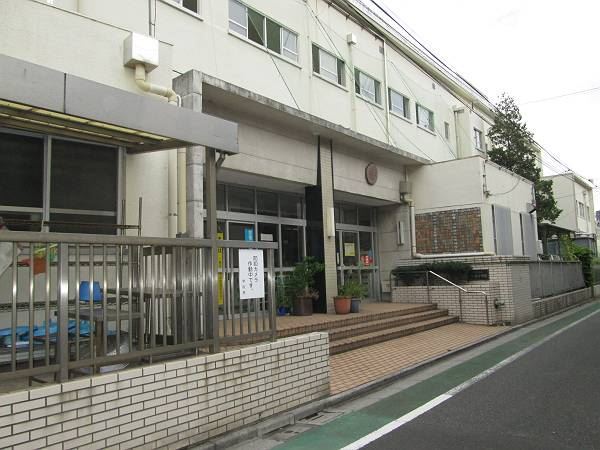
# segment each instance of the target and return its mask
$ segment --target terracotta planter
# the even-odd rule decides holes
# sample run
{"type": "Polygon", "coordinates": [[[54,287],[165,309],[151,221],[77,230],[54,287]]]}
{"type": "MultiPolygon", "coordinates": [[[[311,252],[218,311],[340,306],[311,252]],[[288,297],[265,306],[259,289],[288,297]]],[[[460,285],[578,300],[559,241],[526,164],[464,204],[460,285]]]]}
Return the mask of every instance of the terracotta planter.
{"type": "Polygon", "coordinates": [[[306,297],[302,296],[298,296],[293,299],[292,311],[293,315],[298,316],[308,316],[313,314],[313,297],[310,296],[306,297]]]}
{"type": "Polygon", "coordinates": [[[350,312],[351,308],[351,298],[349,297],[334,297],[334,306],[336,314],[347,314],[350,312]]]}

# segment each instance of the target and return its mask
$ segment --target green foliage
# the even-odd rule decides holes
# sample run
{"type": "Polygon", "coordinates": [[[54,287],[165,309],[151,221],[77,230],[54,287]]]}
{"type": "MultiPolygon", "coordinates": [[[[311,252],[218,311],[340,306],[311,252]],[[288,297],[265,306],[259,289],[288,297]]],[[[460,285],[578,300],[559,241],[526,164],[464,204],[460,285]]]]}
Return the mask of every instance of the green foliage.
{"type": "Polygon", "coordinates": [[[572,242],[569,236],[563,235],[560,239],[560,246],[561,256],[567,261],[577,261],[581,262],[584,279],[586,287],[591,287],[594,283],[594,279],[592,267],[595,259],[592,251],[585,247],[579,246],[572,242]]]}
{"type": "Polygon", "coordinates": [[[592,269],[593,252],[589,249],[581,246],[574,245],[574,253],[576,257],[582,264],[582,269],[586,287],[589,287],[593,285],[594,279],[592,269]]]}
{"type": "Polygon", "coordinates": [[[339,295],[344,297],[359,298],[361,299],[366,297],[368,293],[368,288],[355,277],[351,276],[346,280],[344,284],[339,290],[339,295]]]}
{"type": "Polygon", "coordinates": [[[533,134],[529,131],[513,98],[504,93],[496,107],[496,116],[494,124],[487,133],[491,143],[491,148],[488,152],[489,158],[496,163],[535,183],[536,208],[538,222],[545,220],[554,223],[561,212],[556,203],[552,190],[552,180],[543,180],[541,170],[537,162],[538,155],[534,147],[533,134]]]}
{"type": "Polygon", "coordinates": [[[468,281],[469,275],[473,268],[471,264],[458,261],[447,261],[443,262],[424,263],[417,266],[403,266],[397,267],[391,271],[393,276],[400,277],[406,284],[425,284],[423,272],[432,271],[455,283],[459,283],[468,281]]]}
{"type": "Polygon", "coordinates": [[[276,295],[276,305],[279,307],[291,307],[290,285],[285,275],[277,276],[275,289],[276,295]]]}
{"type": "Polygon", "coordinates": [[[319,294],[314,289],[314,276],[324,270],[324,264],[318,261],[313,257],[306,257],[302,262],[298,263],[289,277],[290,294],[294,296],[300,296],[313,297],[313,299],[317,299],[319,294]]]}

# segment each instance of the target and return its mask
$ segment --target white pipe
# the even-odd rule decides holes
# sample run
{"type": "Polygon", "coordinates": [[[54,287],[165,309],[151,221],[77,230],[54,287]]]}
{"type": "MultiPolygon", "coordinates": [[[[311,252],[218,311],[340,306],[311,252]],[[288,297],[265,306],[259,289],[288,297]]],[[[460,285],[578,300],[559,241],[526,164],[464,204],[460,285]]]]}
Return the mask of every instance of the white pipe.
{"type": "MultiPolygon", "coordinates": [[[[180,188],[181,178],[178,174],[185,170],[185,161],[180,168],[180,159],[177,149],[169,150],[167,171],[168,175],[168,237],[175,237],[178,231],[181,231],[182,225],[181,219],[178,214],[179,210],[179,204],[183,203],[183,208],[185,208],[185,201],[181,201],[181,196],[185,197],[185,185],[180,188]]],[[[144,64],[138,63],[135,67],[135,81],[138,87],[145,92],[155,94],[167,98],[170,103],[180,107],[179,95],[171,88],[151,83],[147,81],[146,69],[144,64]]]]}
{"type": "Polygon", "coordinates": [[[407,203],[409,204],[410,220],[411,245],[411,253],[414,258],[417,253],[416,240],[416,234],[415,213],[415,209],[412,199],[407,203]]]}
{"type": "Polygon", "coordinates": [[[178,104],[178,96],[176,92],[171,88],[164,86],[158,85],[151,83],[146,80],[146,70],[144,64],[138,63],[135,67],[135,81],[139,88],[144,91],[158,95],[164,97],[168,99],[169,103],[178,104]]]}
{"type": "Polygon", "coordinates": [[[186,189],[186,148],[179,148],[177,151],[177,205],[177,229],[178,233],[185,233],[187,232],[186,189]]]}

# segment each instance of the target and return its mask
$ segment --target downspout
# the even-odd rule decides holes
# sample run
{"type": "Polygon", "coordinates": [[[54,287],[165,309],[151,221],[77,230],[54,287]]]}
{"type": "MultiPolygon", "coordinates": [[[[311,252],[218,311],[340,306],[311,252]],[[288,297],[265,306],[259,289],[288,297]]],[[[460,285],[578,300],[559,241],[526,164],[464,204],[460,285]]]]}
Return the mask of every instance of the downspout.
{"type": "MultiPolygon", "coordinates": [[[[185,200],[181,201],[185,196],[185,184],[185,180],[177,176],[183,171],[185,171],[185,159],[180,156],[180,150],[176,149],[169,150],[168,161],[168,237],[176,237],[178,230],[180,233],[184,223],[185,215],[182,217],[178,215],[179,211],[185,208],[185,200]]],[[[137,85],[142,91],[158,95],[167,98],[169,103],[180,107],[180,98],[172,88],[151,83],[147,81],[146,70],[144,64],[139,63],[135,65],[135,81],[137,85]]],[[[185,157],[185,149],[183,154],[185,157]]]]}
{"type": "Polygon", "coordinates": [[[385,99],[384,104],[385,110],[387,142],[389,144],[391,144],[390,119],[390,115],[388,83],[388,72],[387,49],[387,45],[385,39],[382,38],[383,46],[384,72],[384,86],[382,94],[385,99]]]}

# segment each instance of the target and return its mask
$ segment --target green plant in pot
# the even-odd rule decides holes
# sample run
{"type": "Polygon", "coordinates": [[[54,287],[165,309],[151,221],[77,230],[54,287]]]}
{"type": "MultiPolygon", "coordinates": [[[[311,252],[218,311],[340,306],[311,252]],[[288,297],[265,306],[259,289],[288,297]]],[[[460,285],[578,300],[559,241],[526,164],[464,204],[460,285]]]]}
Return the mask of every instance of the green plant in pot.
{"type": "Polygon", "coordinates": [[[297,264],[289,278],[290,291],[293,300],[292,310],[294,315],[312,315],[313,309],[313,302],[319,298],[319,293],[314,289],[315,275],[324,270],[324,264],[318,261],[313,257],[306,257],[303,261],[297,264]]]}
{"type": "Polygon", "coordinates": [[[290,310],[291,304],[289,292],[290,289],[285,276],[278,276],[276,279],[276,284],[275,289],[276,293],[276,297],[277,315],[284,316],[288,314],[290,310]]]}
{"type": "Polygon", "coordinates": [[[358,314],[361,300],[367,296],[368,292],[367,286],[363,284],[360,280],[354,277],[351,277],[346,280],[344,284],[340,290],[340,296],[345,297],[350,297],[351,301],[350,305],[350,312],[358,314]]]}

